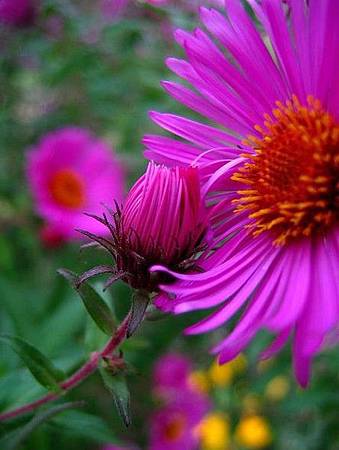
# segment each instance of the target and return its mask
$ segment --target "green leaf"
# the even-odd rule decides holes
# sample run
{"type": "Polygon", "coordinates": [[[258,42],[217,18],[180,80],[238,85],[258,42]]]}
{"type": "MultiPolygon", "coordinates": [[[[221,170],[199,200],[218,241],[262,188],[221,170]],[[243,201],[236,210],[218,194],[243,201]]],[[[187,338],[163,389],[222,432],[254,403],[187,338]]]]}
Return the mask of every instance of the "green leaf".
{"type": "Polygon", "coordinates": [[[15,430],[3,437],[0,441],[0,448],[4,450],[14,450],[27,439],[32,432],[42,424],[50,419],[56,415],[65,411],[71,409],[82,407],[86,404],[82,400],[77,402],[70,402],[55,406],[41,413],[36,415],[32,420],[25,425],[19,430],[15,430]]]}
{"type": "Polygon", "coordinates": [[[77,291],[81,298],[84,304],[87,311],[99,328],[106,334],[110,336],[113,334],[116,329],[116,327],[112,311],[110,309],[102,298],[91,286],[84,282],[78,288],[76,285],[77,279],[77,275],[72,272],[65,269],[59,269],[58,272],[70,282],[73,288],[77,291]]]}
{"type": "Polygon", "coordinates": [[[59,382],[63,380],[65,376],[63,372],[55,367],[49,359],[37,349],[27,342],[20,338],[5,334],[0,335],[0,340],[11,346],[13,350],[17,353],[35,378],[40,384],[47,388],[59,391],[60,389],[59,382]]]}
{"type": "Polygon", "coordinates": [[[133,335],[140,325],[145,315],[148,306],[150,302],[150,298],[147,292],[140,291],[136,291],[133,295],[132,300],[132,304],[130,320],[129,320],[127,332],[127,338],[133,335]]]}
{"type": "Polygon", "coordinates": [[[122,419],[127,428],[131,423],[130,406],[130,395],[126,380],[122,373],[113,373],[110,369],[106,368],[100,368],[100,372],[103,379],[105,385],[112,395],[119,415],[122,419]]]}
{"type": "Polygon", "coordinates": [[[77,437],[85,438],[92,441],[99,442],[107,444],[108,442],[117,445],[121,445],[113,431],[112,426],[107,424],[103,419],[94,415],[81,411],[67,411],[61,416],[54,418],[49,425],[55,427],[58,434],[66,437],[67,435],[73,439],[77,437]]]}

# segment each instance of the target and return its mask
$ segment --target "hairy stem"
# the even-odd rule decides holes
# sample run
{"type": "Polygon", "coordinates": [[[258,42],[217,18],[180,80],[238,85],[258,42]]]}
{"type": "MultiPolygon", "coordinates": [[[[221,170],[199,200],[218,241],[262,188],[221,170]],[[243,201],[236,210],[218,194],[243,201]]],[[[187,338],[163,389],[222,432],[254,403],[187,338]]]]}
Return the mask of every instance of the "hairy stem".
{"type": "Polygon", "coordinates": [[[77,386],[97,370],[100,360],[104,357],[109,357],[125,339],[130,318],[130,312],[120,325],[114,334],[103,349],[99,352],[92,353],[90,359],[71,376],[60,384],[60,392],[52,392],[30,403],[4,413],[0,415],[0,422],[3,422],[33,411],[41,406],[58,398],[77,386]]]}

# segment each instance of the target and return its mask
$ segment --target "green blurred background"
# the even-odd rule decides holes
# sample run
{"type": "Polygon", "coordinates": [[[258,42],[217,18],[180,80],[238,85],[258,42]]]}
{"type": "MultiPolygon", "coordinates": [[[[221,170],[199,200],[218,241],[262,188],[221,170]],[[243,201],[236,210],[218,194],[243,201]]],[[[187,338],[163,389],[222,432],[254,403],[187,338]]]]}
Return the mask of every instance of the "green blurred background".
{"type": "MultiPolygon", "coordinates": [[[[121,16],[109,19],[103,16],[97,1],[45,0],[33,25],[25,28],[0,27],[0,331],[23,337],[36,346],[67,372],[71,373],[106,340],[87,315],[78,297],[56,271],[63,266],[79,273],[96,264],[105,263],[103,254],[94,250],[79,251],[79,243],[66,244],[54,249],[47,249],[40,240],[41,219],[35,214],[25,175],[25,153],[44,133],[66,125],[77,125],[88,128],[111,143],[126,169],[129,185],[141,174],[146,164],[143,158],[141,140],[143,134],[157,130],[148,118],[149,109],[178,112],[182,109],[163,92],[159,83],[161,79],[173,78],[164,65],[165,56],[181,54],[170,33],[178,26],[193,29],[199,19],[183,1],[158,8],[139,2],[130,2],[121,16]]],[[[146,450],[149,430],[148,419],[156,403],[152,400],[151,368],[159,356],[170,350],[190,355],[196,370],[195,375],[213,401],[213,409],[227,418],[229,425],[227,446],[215,450],[262,448],[281,450],[339,450],[338,406],[339,402],[339,356],[335,349],[324,352],[315,362],[311,386],[305,392],[297,387],[291,372],[290,348],[268,363],[257,363],[257,356],[269,338],[264,334],[258,336],[245,355],[246,367],[239,371],[230,366],[218,375],[213,370],[213,358],[207,351],[218,338],[217,334],[197,337],[183,337],[181,332],[195,317],[167,317],[158,322],[146,322],[134,337],[123,346],[126,359],[135,368],[128,380],[131,392],[133,425],[126,431],[98,376],[94,375],[78,388],[68,394],[67,399],[85,399],[86,406],[78,410],[66,411],[38,427],[19,448],[30,450],[72,450],[99,449],[102,444],[130,440],[146,450]],[[239,440],[239,423],[247,416],[262,418],[264,427],[271,437],[267,442],[239,440]]],[[[36,382],[12,350],[0,342],[0,409],[6,410],[31,400],[45,392],[36,382]]],[[[130,291],[123,285],[118,283],[104,295],[120,320],[130,305],[130,291]]],[[[1,437],[28,421],[27,417],[0,426],[1,437]]],[[[93,285],[100,290],[102,284],[97,280],[93,285]]],[[[252,431],[243,426],[243,433],[252,431]]]]}

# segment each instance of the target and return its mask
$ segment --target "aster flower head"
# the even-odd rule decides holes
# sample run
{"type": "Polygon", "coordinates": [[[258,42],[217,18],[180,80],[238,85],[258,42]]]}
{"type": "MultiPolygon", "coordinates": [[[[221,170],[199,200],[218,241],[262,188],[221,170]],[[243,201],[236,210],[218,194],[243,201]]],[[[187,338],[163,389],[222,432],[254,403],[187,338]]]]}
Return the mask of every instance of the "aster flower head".
{"type": "Polygon", "coordinates": [[[145,136],[146,156],[164,164],[197,164],[202,174],[203,190],[214,205],[211,220],[217,251],[204,257],[200,266],[205,273],[179,274],[160,267],[155,268],[177,278],[179,282],[163,288],[172,295],[158,305],[178,313],[201,309],[216,308],[209,317],[188,329],[188,333],[208,332],[223,325],[238,312],[243,312],[238,325],[214,350],[222,363],[230,360],[242,351],[260,329],[264,328],[278,336],[262,355],[268,357],[280,350],[292,334],[295,372],[300,384],[305,386],[309,380],[312,357],[325,345],[326,339],[338,325],[339,317],[339,107],[339,91],[337,82],[339,45],[337,26],[339,18],[339,3],[335,0],[314,1],[290,0],[287,8],[283,0],[248,0],[266,35],[264,40],[240,1],[225,0],[226,15],[213,9],[201,8],[201,19],[207,31],[198,29],[191,33],[178,30],[175,36],[187,53],[187,60],[167,59],[168,66],[195,89],[173,82],[164,82],[163,86],[174,98],[207,119],[205,123],[170,114],[150,113],[155,123],[182,139],[157,136],[145,136]]]}
{"type": "MultiPolygon", "coordinates": [[[[112,282],[119,277],[133,288],[151,293],[157,291],[159,282],[169,283],[172,277],[162,274],[153,273],[149,270],[156,264],[161,264],[178,271],[183,272],[196,269],[196,256],[203,247],[208,225],[207,220],[207,214],[201,196],[198,169],[192,167],[180,168],[182,167],[168,168],[150,163],[145,173],[132,187],[122,207],[109,219],[104,215],[103,219],[95,217],[111,231],[111,240],[101,239],[91,233],[83,231],[85,235],[102,245],[111,253],[115,264],[111,269],[113,273],[112,282]]],[[[98,271],[92,270],[82,276],[81,281],[101,272],[99,267],[98,271]]],[[[105,267],[103,272],[110,272],[105,267]]]]}
{"type": "Polygon", "coordinates": [[[23,26],[30,25],[34,19],[36,12],[36,2],[33,0],[0,0],[0,23],[7,25],[17,26],[18,27],[23,26]]]}
{"type": "Polygon", "coordinates": [[[34,148],[29,151],[27,159],[27,176],[37,211],[47,224],[47,229],[62,240],[72,240],[82,236],[74,229],[79,228],[86,228],[95,233],[102,234],[107,234],[106,228],[85,215],[85,212],[99,214],[104,210],[103,204],[114,206],[114,200],[121,201],[123,196],[124,185],[124,174],[111,149],[104,141],[98,139],[85,129],[73,127],[66,127],[46,134],[34,148]]]}

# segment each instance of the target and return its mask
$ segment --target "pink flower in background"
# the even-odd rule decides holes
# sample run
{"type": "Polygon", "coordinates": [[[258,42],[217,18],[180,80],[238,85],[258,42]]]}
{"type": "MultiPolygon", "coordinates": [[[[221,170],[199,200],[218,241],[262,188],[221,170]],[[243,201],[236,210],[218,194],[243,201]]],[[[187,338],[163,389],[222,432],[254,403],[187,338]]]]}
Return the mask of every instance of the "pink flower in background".
{"type": "Polygon", "coordinates": [[[168,353],[160,358],[156,363],[153,370],[153,376],[154,384],[153,393],[157,396],[161,393],[161,398],[164,403],[159,410],[155,411],[151,418],[150,429],[150,443],[149,450],[193,450],[198,448],[198,437],[195,428],[209,411],[210,407],[210,403],[208,397],[204,394],[193,389],[188,379],[192,369],[191,361],[185,356],[178,353],[168,353]]]}
{"type": "Polygon", "coordinates": [[[205,273],[176,273],[160,266],[154,268],[178,279],[178,283],[160,287],[171,294],[160,306],[178,313],[214,308],[207,318],[186,330],[191,334],[208,332],[222,326],[241,311],[242,316],[234,330],[214,350],[220,357],[221,363],[231,360],[246,347],[259,330],[265,328],[278,336],[262,356],[269,357],[282,348],[289,338],[293,336],[294,369],[299,383],[304,387],[308,383],[312,358],[322,347],[339,322],[339,196],[338,189],[339,167],[339,90],[337,81],[339,45],[337,26],[339,22],[339,2],[335,0],[314,1],[290,0],[288,19],[285,6],[281,0],[248,0],[267,35],[265,43],[240,1],[225,0],[227,17],[214,9],[201,8],[201,19],[208,32],[198,29],[191,33],[178,30],[175,37],[187,54],[187,60],[169,58],[166,63],[186,83],[164,82],[163,86],[174,98],[207,119],[205,123],[170,114],[150,113],[153,120],[164,129],[177,135],[180,139],[157,136],[145,136],[146,157],[169,166],[195,163],[200,168],[203,191],[214,205],[212,220],[216,252],[203,254],[199,266],[205,273]],[[186,82],[194,86],[193,90],[188,88],[186,82]]]}
{"type": "Polygon", "coordinates": [[[33,22],[36,12],[36,2],[33,0],[0,0],[0,23],[19,27],[29,25],[33,22]]]}
{"type": "Polygon", "coordinates": [[[209,409],[209,405],[207,399],[198,395],[193,393],[183,392],[178,391],[178,400],[167,405],[154,413],[151,419],[150,430],[150,441],[149,450],[193,450],[198,448],[198,437],[195,432],[195,428],[200,422],[209,409]]]}
{"type": "Polygon", "coordinates": [[[188,389],[188,377],[192,369],[192,366],[190,360],[181,354],[173,353],[168,353],[160,358],[155,365],[153,372],[153,382],[155,391],[160,393],[179,389],[188,389]]]}
{"type": "Polygon", "coordinates": [[[40,233],[40,238],[43,245],[47,248],[52,249],[60,247],[65,241],[64,234],[59,232],[58,226],[55,226],[50,224],[46,224],[41,228],[40,233]]]}
{"type": "Polygon", "coordinates": [[[130,0],[101,0],[101,11],[102,15],[106,20],[110,21],[115,20],[122,16],[126,9],[130,0]]]}
{"type": "Polygon", "coordinates": [[[121,202],[123,198],[124,184],[124,176],[121,167],[111,149],[105,142],[95,137],[87,130],[74,127],[69,127],[46,134],[34,148],[29,151],[27,162],[27,175],[37,211],[46,222],[50,231],[66,240],[77,238],[81,235],[74,230],[78,228],[85,228],[94,233],[102,234],[107,232],[106,228],[83,213],[100,214],[105,210],[103,204],[113,208],[114,201],[121,202]]]}

